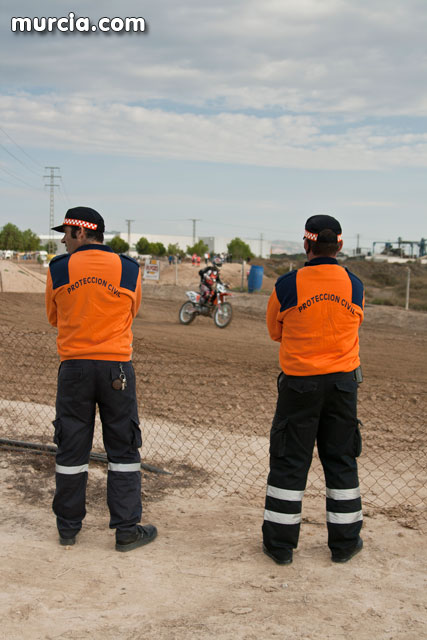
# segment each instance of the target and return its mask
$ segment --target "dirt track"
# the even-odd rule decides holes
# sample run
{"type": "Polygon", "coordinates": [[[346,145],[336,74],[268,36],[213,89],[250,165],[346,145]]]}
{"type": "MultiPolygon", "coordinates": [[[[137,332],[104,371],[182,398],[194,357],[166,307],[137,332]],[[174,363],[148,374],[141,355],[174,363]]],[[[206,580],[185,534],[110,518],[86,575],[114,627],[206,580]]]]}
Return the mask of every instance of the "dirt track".
{"type": "MultiPolygon", "coordinates": [[[[172,483],[165,478],[145,477],[145,521],[152,521],[159,526],[159,539],[151,546],[128,555],[114,553],[105,504],[105,469],[95,466],[91,467],[88,516],[78,544],[68,551],[58,547],[50,505],[53,483],[53,461],[28,454],[0,453],[0,504],[3,515],[0,533],[3,591],[0,607],[3,622],[0,638],[140,638],[149,634],[161,639],[208,638],[316,640],[345,638],[417,640],[427,637],[427,607],[425,597],[426,554],[425,536],[367,508],[364,526],[365,551],[343,568],[330,564],[323,523],[323,500],[309,497],[304,501],[304,520],[300,546],[290,567],[277,567],[259,551],[263,500],[245,500],[243,496],[212,499],[190,497],[201,477],[180,466],[172,483]]],[[[189,328],[177,324],[177,311],[184,297],[182,288],[145,285],[143,307],[134,325],[135,338],[148,353],[150,363],[158,362],[155,384],[173,386],[192,403],[199,403],[199,385],[210,379],[214,390],[256,391],[246,410],[254,416],[261,392],[273,394],[277,369],[277,346],[268,339],[263,320],[266,296],[236,296],[233,301],[235,316],[229,328],[219,331],[209,319],[199,318],[189,328]],[[184,386],[179,375],[179,366],[189,375],[184,386]]],[[[404,410],[397,420],[387,415],[387,407],[404,407],[406,402],[417,402],[426,389],[427,315],[369,306],[361,334],[365,403],[373,412],[380,406],[382,418],[390,418],[390,432],[373,430],[377,446],[391,454],[412,447],[408,431],[404,410]]],[[[0,294],[0,327],[47,331],[42,294],[0,294]]],[[[258,425],[260,437],[267,435],[269,424],[258,425]]],[[[164,400],[159,392],[159,409],[164,400]]]]}

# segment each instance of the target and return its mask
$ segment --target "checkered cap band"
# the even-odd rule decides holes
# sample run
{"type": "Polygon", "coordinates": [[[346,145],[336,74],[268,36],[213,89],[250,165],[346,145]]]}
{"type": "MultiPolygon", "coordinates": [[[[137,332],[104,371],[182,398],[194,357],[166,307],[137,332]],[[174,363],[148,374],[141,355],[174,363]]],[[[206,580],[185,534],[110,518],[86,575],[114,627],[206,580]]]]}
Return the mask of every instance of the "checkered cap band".
{"type": "MultiPolygon", "coordinates": [[[[318,234],[305,230],[304,234],[304,238],[306,238],[313,241],[317,241],[318,237],[318,234]]],[[[337,234],[337,242],[341,242],[342,240],[342,234],[337,234]]]]}
{"type": "Polygon", "coordinates": [[[318,234],[305,230],[304,234],[304,238],[306,238],[313,241],[317,241],[318,235],[318,234]]]}
{"type": "Polygon", "coordinates": [[[87,228],[92,230],[96,230],[98,225],[96,224],[81,220],[65,218],[63,225],[82,227],[87,228]]]}

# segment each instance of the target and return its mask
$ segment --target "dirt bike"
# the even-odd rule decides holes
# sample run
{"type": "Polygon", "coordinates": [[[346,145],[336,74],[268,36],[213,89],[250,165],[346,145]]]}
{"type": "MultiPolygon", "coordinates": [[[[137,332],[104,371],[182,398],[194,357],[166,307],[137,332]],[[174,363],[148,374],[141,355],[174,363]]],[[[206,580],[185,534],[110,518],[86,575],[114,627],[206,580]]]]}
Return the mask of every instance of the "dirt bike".
{"type": "Polygon", "coordinates": [[[181,307],[179,313],[179,321],[183,324],[188,325],[199,315],[213,317],[216,326],[220,328],[224,328],[229,325],[232,319],[232,307],[230,303],[225,301],[225,298],[232,295],[224,284],[220,283],[216,283],[215,290],[215,294],[212,302],[200,304],[200,293],[193,291],[187,291],[186,294],[189,299],[181,307]]]}

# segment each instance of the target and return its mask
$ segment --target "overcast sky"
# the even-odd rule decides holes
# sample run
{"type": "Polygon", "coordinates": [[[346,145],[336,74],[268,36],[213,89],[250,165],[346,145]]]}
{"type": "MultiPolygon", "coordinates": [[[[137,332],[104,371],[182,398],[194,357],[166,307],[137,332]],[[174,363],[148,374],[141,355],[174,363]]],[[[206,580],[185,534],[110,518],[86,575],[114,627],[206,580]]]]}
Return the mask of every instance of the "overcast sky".
{"type": "Polygon", "coordinates": [[[131,219],[133,232],[192,234],[191,218],[197,218],[197,235],[222,235],[300,241],[306,218],[316,213],[329,213],[341,220],[345,244],[371,246],[372,241],[427,238],[427,4],[426,0],[148,0],[144,2],[84,2],[3,0],[1,5],[0,182],[0,227],[9,222],[47,234],[49,221],[49,189],[44,186],[44,166],[60,166],[61,179],[55,193],[55,224],[62,222],[66,208],[84,203],[103,213],[108,230],[127,230],[125,219],[131,219]],[[101,17],[144,17],[148,30],[144,33],[11,33],[11,17],[64,17],[71,11],[95,22],[101,17]]]}

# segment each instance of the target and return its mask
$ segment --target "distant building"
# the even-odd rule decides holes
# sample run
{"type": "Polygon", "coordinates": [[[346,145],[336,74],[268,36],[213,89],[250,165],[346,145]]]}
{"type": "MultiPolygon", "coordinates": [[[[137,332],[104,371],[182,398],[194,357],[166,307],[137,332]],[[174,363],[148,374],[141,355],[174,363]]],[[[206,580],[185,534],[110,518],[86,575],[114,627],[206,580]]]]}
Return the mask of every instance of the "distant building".
{"type": "MultiPolygon", "coordinates": [[[[48,242],[53,241],[56,247],[56,254],[59,255],[67,252],[64,244],[61,241],[63,234],[55,232],[53,237],[47,234],[38,234],[42,246],[45,246],[48,242]]],[[[109,242],[113,238],[115,234],[104,234],[104,241],[109,242]]]]}
{"type": "MultiPolygon", "coordinates": [[[[139,240],[142,237],[146,238],[149,243],[159,242],[163,244],[167,250],[169,244],[173,245],[177,244],[179,249],[186,252],[187,246],[193,246],[193,240],[192,236],[181,236],[157,234],[137,233],[130,233],[130,246],[131,250],[134,249],[136,244],[139,240]]],[[[127,232],[121,232],[120,237],[127,242],[129,237],[127,232]]]]}
{"type": "MultiPolygon", "coordinates": [[[[241,240],[247,244],[254,255],[258,257],[269,258],[271,254],[271,242],[264,239],[259,239],[247,238],[238,236],[241,240]]],[[[237,236],[231,237],[222,237],[216,236],[212,237],[200,236],[199,239],[203,241],[209,248],[209,252],[214,254],[227,253],[227,245],[237,236]]]]}
{"type": "Polygon", "coordinates": [[[276,255],[284,254],[291,255],[305,252],[304,251],[303,242],[287,241],[277,240],[273,240],[271,247],[271,254],[276,255]]]}

